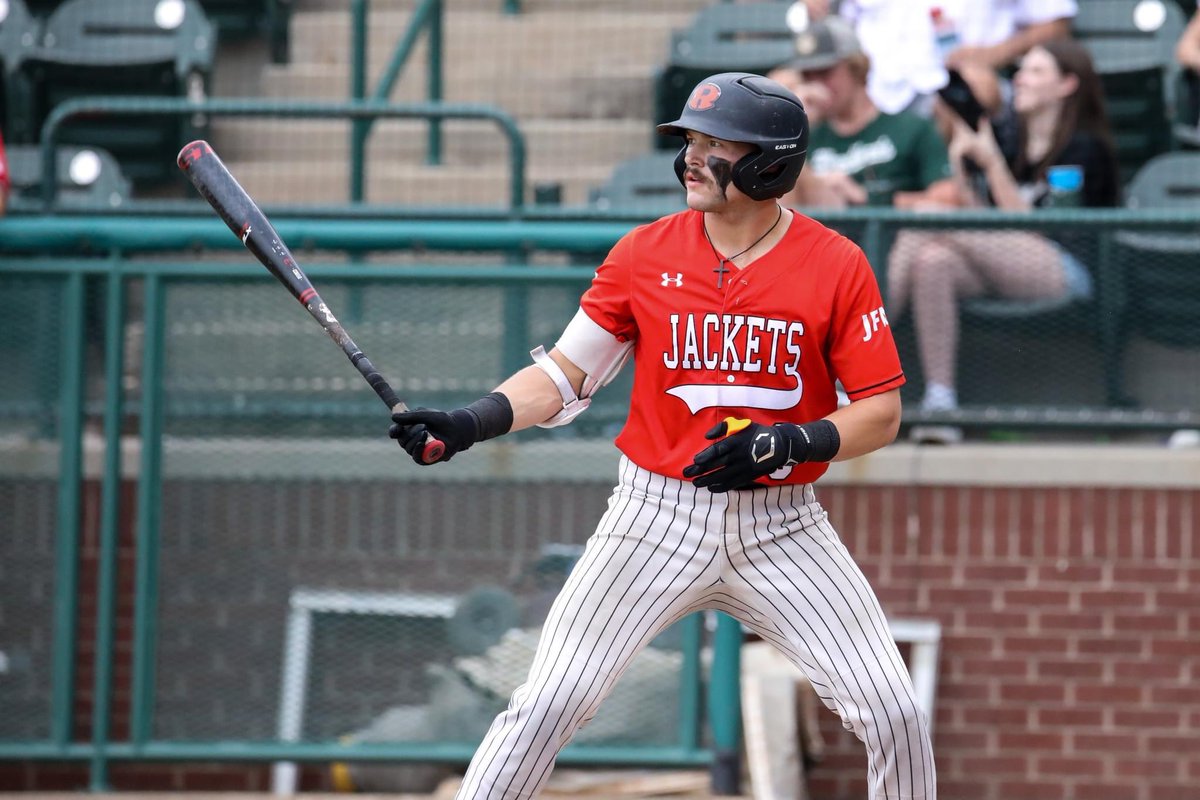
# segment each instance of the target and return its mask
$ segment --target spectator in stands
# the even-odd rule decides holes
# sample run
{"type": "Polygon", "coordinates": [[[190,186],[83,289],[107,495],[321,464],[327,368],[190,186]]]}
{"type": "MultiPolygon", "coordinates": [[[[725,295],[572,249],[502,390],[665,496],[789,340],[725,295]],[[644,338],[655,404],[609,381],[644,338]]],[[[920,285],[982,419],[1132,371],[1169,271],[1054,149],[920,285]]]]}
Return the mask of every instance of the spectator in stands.
{"type": "Polygon", "coordinates": [[[1176,47],[1176,59],[1185,72],[1186,90],[1188,94],[1181,138],[1189,146],[1200,146],[1200,7],[1193,14],[1176,47]]]}
{"type": "Polygon", "coordinates": [[[1182,67],[1194,73],[1200,74],[1200,7],[1193,14],[1177,45],[1176,52],[1176,59],[1182,67]]]}
{"type": "Polygon", "coordinates": [[[11,186],[11,182],[2,132],[0,132],[0,217],[6,213],[9,194],[11,186]]]}
{"type": "Polygon", "coordinates": [[[804,0],[810,18],[819,20],[836,7],[836,13],[852,23],[873,65],[867,89],[878,108],[891,113],[907,108],[930,115],[936,90],[947,82],[945,67],[954,67],[964,74],[990,113],[997,114],[1004,106],[1006,87],[997,72],[1011,67],[1035,44],[1071,35],[1071,22],[1077,11],[1076,0],[842,0],[838,4],[825,0],[804,0]]]}
{"type": "Polygon", "coordinates": [[[797,59],[770,74],[794,90],[804,103],[813,127],[809,143],[808,168],[803,172],[795,190],[784,198],[785,203],[804,206],[894,205],[900,209],[952,205],[959,195],[951,176],[946,147],[930,121],[911,112],[885,113],[874,104],[866,90],[870,62],[848,22],[834,16],[813,22],[796,34],[797,59]]]}
{"type": "MultiPolygon", "coordinates": [[[[1011,135],[996,136],[985,118],[977,131],[957,120],[950,145],[950,161],[966,203],[1014,211],[1031,210],[1049,205],[1116,206],[1119,201],[1118,169],[1100,82],[1085,46],[1069,39],[1059,39],[1031,48],[1014,77],[1014,107],[1017,117],[1011,135]]],[[[888,263],[888,311],[895,320],[911,305],[926,388],[922,410],[933,411],[957,409],[955,377],[960,301],[966,298],[988,296],[1029,300],[1070,296],[1084,298],[1092,292],[1089,274],[1081,259],[1087,256],[1086,242],[1065,234],[1053,238],[1030,231],[907,231],[899,233],[888,263]]],[[[962,432],[941,427],[915,430],[914,437],[954,442],[962,432]]]]}

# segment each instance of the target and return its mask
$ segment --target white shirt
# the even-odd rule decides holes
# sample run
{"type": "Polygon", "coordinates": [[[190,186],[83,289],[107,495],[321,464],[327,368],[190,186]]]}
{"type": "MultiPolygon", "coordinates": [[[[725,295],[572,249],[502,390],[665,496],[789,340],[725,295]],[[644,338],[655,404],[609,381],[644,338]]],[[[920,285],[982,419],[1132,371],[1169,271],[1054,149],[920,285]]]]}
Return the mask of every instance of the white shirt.
{"type": "Polygon", "coordinates": [[[853,23],[864,50],[872,60],[867,89],[874,103],[884,112],[895,113],[907,107],[919,95],[930,94],[945,84],[947,77],[935,37],[930,11],[941,7],[944,16],[954,24],[962,46],[987,46],[1006,40],[1023,27],[1062,18],[1073,18],[1077,12],[1077,0],[842,0],[838,13],[853,23]]]}
{"type": "Polygon", "coordinates": [[[941,7],[945,15],[956,22],[963,45],[972,46],[990,46],[1009,38],[1021,29],[1028,26],[1064,18],[1073,18],[1078,12],[1076,0],[934,0],[928,5],[941,7]]]}

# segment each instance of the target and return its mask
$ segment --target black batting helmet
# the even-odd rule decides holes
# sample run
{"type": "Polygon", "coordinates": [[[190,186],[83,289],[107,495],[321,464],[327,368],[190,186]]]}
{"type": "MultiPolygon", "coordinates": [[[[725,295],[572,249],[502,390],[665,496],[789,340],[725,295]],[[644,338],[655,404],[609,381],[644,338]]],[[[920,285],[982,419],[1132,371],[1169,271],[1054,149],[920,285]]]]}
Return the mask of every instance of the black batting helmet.
{"type": "MultiPolygon", "coordinates": [[[[732,182],[743,193],[757,201],[781,197],[794,187],[806,158],[809,136],[808,118],[802,104],[794,94],[779,83],[759,75],[731,72],[713,75],[700,82],[692,92],[678,120],[656,126],[659,134],[685,136],[689,130],[726,140],[752,144],[759,149],[738,160],[732,170],[732,182]]],[[[675,159],[675,172],[683,183],[686,146],[675,159]]]]}

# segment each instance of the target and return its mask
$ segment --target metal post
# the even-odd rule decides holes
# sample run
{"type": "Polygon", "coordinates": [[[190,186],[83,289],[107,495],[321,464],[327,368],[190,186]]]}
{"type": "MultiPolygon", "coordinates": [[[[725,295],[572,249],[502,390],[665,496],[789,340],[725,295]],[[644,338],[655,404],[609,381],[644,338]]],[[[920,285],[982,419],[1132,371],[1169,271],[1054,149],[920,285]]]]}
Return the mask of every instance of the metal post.
{"type": "Polygon", "coordinates": [[[96,611],[96,632],[92,721],[93,748],[90,770],[90,790],[96,792],[108,790],[108,759],[106,751],[110,731],[116,607],[121,475],[121,444],[124,307],[124,284],[118,263],[119,255],[113,255],[107,280],[105,311],[105,358],[104,465],[101,500],[96,611]]]}
{"type": "MultiPolygon", "coordinates": [[[[366,70],[368,49],[366,0],[352,0],[351,46],[352,72],[351,99],[360,102],[366,97],[366,70]]],[[[369,127],[369,120],[357,116],[351,124],[350,161],[350,201],[362,202],[364,194],[364,159],[365,143],[369,127]]]]}
{"type": "Polygon", "coordinates": [[[681,620],[683,662],[680,677],[679,704],[679,740],[682,747],[689,749],[698,749],[700,745],[700,709],[702,705],[700,665],[700,655],[702,635],[702,613],[693,613],[681,620]]]}
{"type": "MultiPolygon", "coordinates": [[[[429,21],[427,84],[427,100],[432,103],[440,103],[443,98],[443,24],[444,10],[442,0],[433,0],[429,21]]],[[[440,118],[431,118],[428,134],[428,145],[427,164],[438,165],[442,160],[442,124],[440,118]]]]}
{"type": "Polygon", "coordinates": [[[60,452],[57,518],[52,685],[52,707],[51,736],[56,745],[65,750],[73,737],[72,709],[78,602],[80,495],[82,464],[81,434],[82,430],[84,371],[84,276],[82,272],[73,272],[67,276],[63,293],[63,305],[61,390],[59,398],[59,430],[60,452]]]}
{"type": "Polygon", "coordinates": [[[155,683],[155,652],[161,496],[161,457],[163,426],[162,396],[165,311],[165,300],[161,276],[148,273],[144,278],[144,334],[140,431],[141,451],[137,499],[137,541],[133,643],[133,664],[130,736],[135,745],[142,746],[150,737],[155,683]]]}
{"type": "MultiPolygon", "coordinates": [[[[286,629],[283,670],[280,693],[279,713],[277,723],[277,739],[282,742],[300,742],[302,733],[312,631],[312,614],[310,610],[297,604],[294,595],[286,629]]],[[[296,762],[275,762],[272,772],[272,793],[277,796],[290,796],[295,794],[298,775],[296,762]]]]}
{"type": "Polygon", "coordinates": [[[711,776],[712,790],[717,795],[737,795],[740,790],[740,746],[741,724],[740,687],[740,651],[742,639],[741,623],[724,613],[717,613],[717,624],[714,640],[714,654],[709,686],[709,709],[714,748],[711,776]]]}

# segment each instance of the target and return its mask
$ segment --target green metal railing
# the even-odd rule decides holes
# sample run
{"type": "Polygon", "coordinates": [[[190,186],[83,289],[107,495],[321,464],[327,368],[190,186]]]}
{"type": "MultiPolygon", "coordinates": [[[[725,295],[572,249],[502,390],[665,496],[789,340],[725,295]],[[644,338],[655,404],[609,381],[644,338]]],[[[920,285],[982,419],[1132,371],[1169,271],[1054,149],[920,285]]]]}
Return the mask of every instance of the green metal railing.
{"type": "MultiPolygon", "coordinates": [[[[340,744],[320,741],[166,741],[154,738],[160,521],[163,480],[165,299],[169,286],[201,280],[271,280],[251,264],[127,260],[115,242],[155,249],[153,232],[144,240],[128,231],[111,241],[108,256],[94,259],[0,259],[0,274],[62,279],[62,381],[57,399],[61,424],[61,458],[59,471],[52,692],[52,731],[49,741],[0,742],[0,759],[43,759],[87,761],[92,791],[108,789],[108,769],[113,761],[194,760],[249,761],[382,761],[466,763],[473,746],[455,743],[340,744]],[[71,714],[74,695],[80,550],[79,534],[83,468],[80,440],[85,413],[82,388],[85,312],[84,283],[103,280],[104,358],[103,457],[99,529],[93,700],[91,741],[75,738],[71,714]],[[122,508],[120,494],[122,421],[129,412],[138,414],[140,449],[136,494],[136,551],[130,720],[127,740],[111,740],[116,651],[117,545],[122,508]],[[123,388],[131,288],[140,285],[144,333],[140,403],[130,409],[123,388]]],[[[713,753],[702,745],[701,619],[695,615],[684,623],[677,744],[657,747],[573,746],[563,753],[561,763],[696,766],[710,764],[713,753]]],[[[307,268],[314,281],[420,280],[459,285],[465,280],[497,284],[576,285],[587,278],[580,270],[503,266],[458,270],[439,267],[317,266],[307,268]]],[[[736,655],[726,643],[713,668],[722,685],[710,686],[709,717],[725,748],[736,747],[737,722],[718,719],[736,711],[736,655]]],[[[180,219],[193,235],[210,226],[180,219]]],[[[4,249],[24,246],[0,231],[4,249]]],[[[36,230],[48,220],[27,220],[36,230]]],[[[230,240],[227,230],[214,244],[230,240]]]]}
{"type": "MultiPolygon", "coordinates": [[[[275,226],[294,249],[314,248],[359,254],[387,250],[484,251],[504,253],[518,265],[536,250],[586,254],[593,259],[607,250],[634,223],[616,218],[588,218],[575,211],[519,208],[512,216],[454,219],[381,217],[354,219],[350,210],[340,219],[294,219],[279,210],[275,226]]],[[[1090,265],[1097,278],[1098,297],[1094,321],[1104,353],[1118,352],[1125,314],[1127,277],[1139,266],[1124,261],[1117,245],[1122,236],[1141,231],[1166,236],[1194,233],[1200,229],[1200,212],[1145,210],[1048,210],[1033,214],[980,211],[931,214],[879,209],[858,209],[814,214],[833,227],[858,226],[858,241],[877,270],[885,269],[889,234],[898,229],[1019,229],[1041,231],[1072,228],[1094,237],[1095,260],[1090,265]]],[[[205,216],[95,216],[13,217],[0,220],[0,247],[65,255],[119,250],[124,253],[201,247],[231,249],[240,246],[200,202],[190,205],[205,216]]],[[[1165,430],[1196,425],[1195,412],[1124,408],[1118,401],[1105,408],[967,408],[934,416],[940,421],[975,426],[1009,425],[1033,427],[1165,430]]],[[[1120,399],[1121,365],[1108,365],[1108,393],[1110,400],[1120,399]]],[[[906,407],[906,420],[928,417],[906,407]]],[[[474,273],[471,267],[456,272],[461,280],[474,273]]],[[[512,138],[519,162],[524,152],[512,138]]]]}
{"type": "MultiPolygon", "coordinates": [[[[426,101],[431,104],[441,103],[443,95],[443,0],[423,0],[415,10],[406,31],[394,50],[392,57],[370,99],[379,102],[387,101],[402,70],[412,53],[421,34],[426,32],[428,43],[426,85],[426,101]]],[[[350,51],[353,55],[351,79],[351,98],[358,102],[366,99],[368,49],[367,22],[368,0],[352,0],[352,38],[350,51]]],[[[363,200],[365,148],[374,118],[354,119],[352,130],[350,199],[355,203],[363,200]]],[[[431,117],[428,135],[427,164],[441,164],[441,129],[439,117],[431,117]]]]}
{"type": "MultiPolygon", "coordinates": [[[[197,262],[191,259],[131,260],[149,252],[241,249],[221,222],[210,215],[169,217],[19,216],[0,219],[0,274],[59,279],[59,301],[65,323],[59,328],[60,380],[56,398],[59,440],[54,603],[48,739],[44,741],[0,742],[1,759],[63,759],[89,762],[94,789],[106,786],[108,765],[115,760],[389,760],[462,762],[470,755],[470,746],[446,743],[412,743],[394,746],[272,741],[168,741],[154,738],[157,633],[164,415],[165,306],[168,287],[192,280],[270,281],[263,271],[250,263],[197,262]],[[75,738],[72,719],[76,659],[81,508],[86,282],[103,281],[104,359],[103,436],[105,445],[101,487],[92,734],[88,742],[75,738]],[[129,737],[111,741],[117,543],[122,419],[136,412],[141,448],[137,465],[135,595],[129,737]],[[130,287],[140,286],[144,331],[139,402],[130,405],[121,391],[130,287]]],[[[303,248],[359,254],[410,249],[508,253],[512,262],[502,266],[305,265],[315,282],[437,281],[447,286],[492,285],[505,292],[548,286],[585,286],[591,268],[528,266],[520,259],[535,251],[602,253],[630,228],[613,220],[543,219],[406,220],[402,219],[281,219],[275,226],[298,253],[303,248]]],[[[1045,230],[1070,225],[1095,235],[1098,262],[1093,265],[1103,289],[1097,309],[1106,348],[1120,333],[1126,275],[1140,266],[1120,260],[1114,247],[1125,232],[1197,233],[1200,214],[1150,211],[1048,211],[1033,215],[999,213],[909,214],[887,210],[863,210],[821,215],[828,223],[865,225],[862,240],[874,263],[884,263],[882,248],[890,228],[1018,228],[1045,230]]],[[[563,763],[697,764],[724,763],[737,746],[737,651],[730,628],[719,629],[707,711],[713,749],[701,745],[699,629],[693,621],[683,634],[689,658],[682,670],[678,742],[668,747],[614,748],[574,747],[564,754],[563,763]]],[[[1198,426],[1196,412],[1132,411],[1117,408],[1037,413],[999,409],[969,412],[954,421],[1037,426],[1166,429],[1198,426]]],[[[177,103],[171,111],[195,111],[194,105],[177,103]]],[[[517,330],[523,320],[509,318],[505,323],[517,330]]]]}
{"type": "MultiPolygon", "coordinates": [[[[53,211],[57,187],[57,163],[54,157],[61,127],[72,119],[86,115],[132,115],[182,116],[198,114],[221,116],[264,116],[290,118],[344,118],[352,120],[371,120],[379,118],[427,119],[436,121],[449,118],[490,120],[496,123],[508,141],[511,170],[509,201],[509,213],[519,215],[523,207],[526,188],[526,150],[524,140],[515,120],[501,109],[478,105],[430,103],[418,104],[393,104],[376,99],[347,102],[306,102],[250,100],[210,100],[195,102],[169,97],[143,97],[100,96],[68,100],[56,106],[44,122],[40,138],[42,154],[42,195],[46,211],[53,211]]],[[[361,173],[362,165],[360,156],[355,168],[361,173]]]]}

